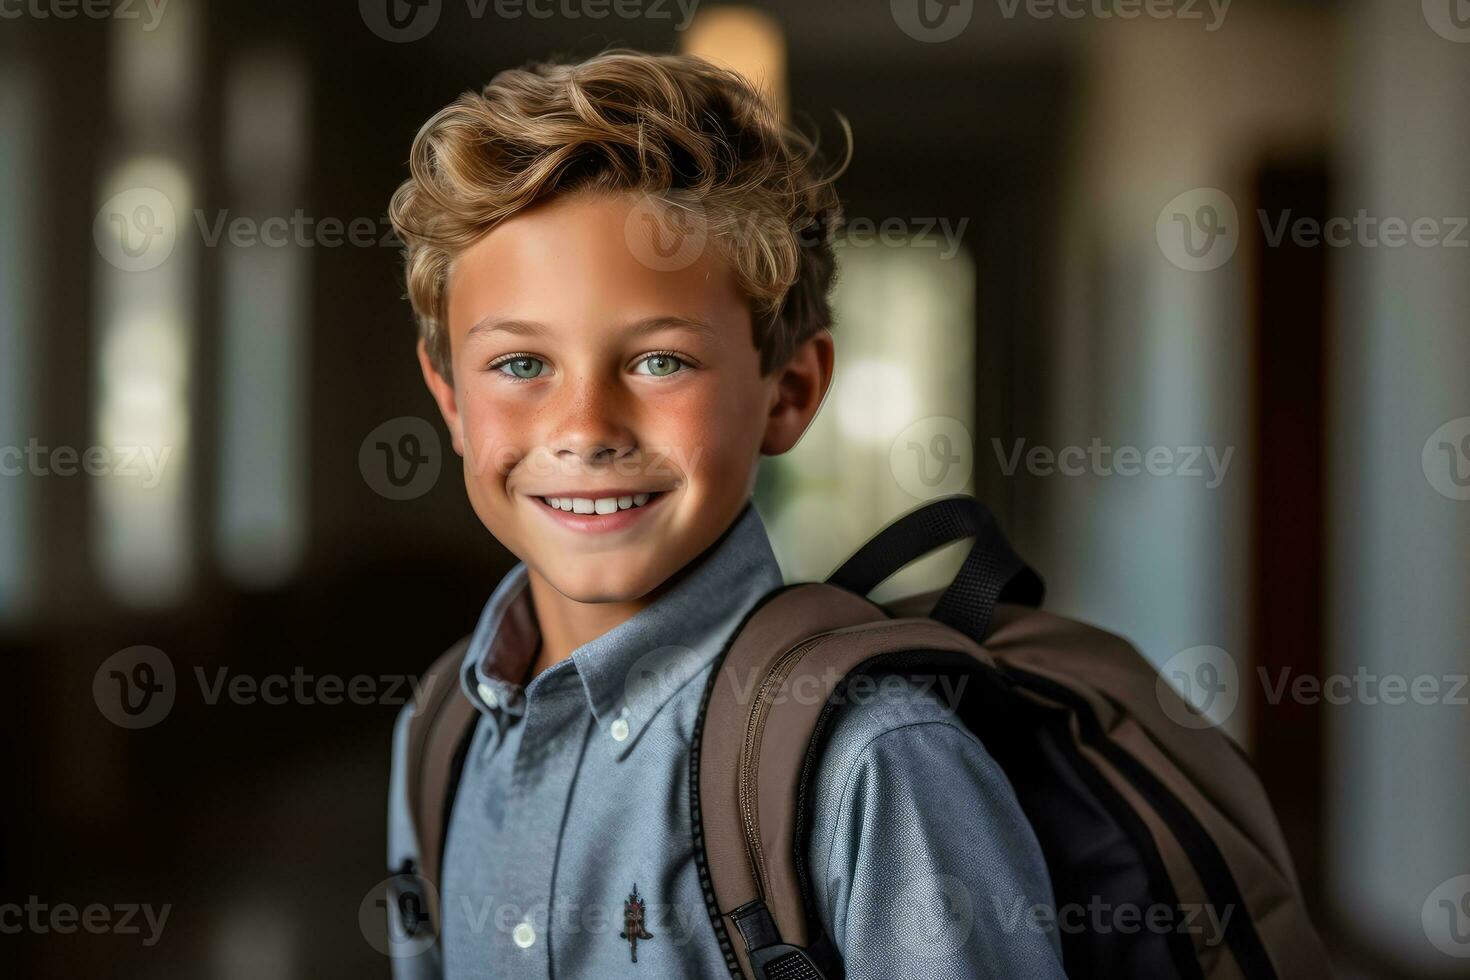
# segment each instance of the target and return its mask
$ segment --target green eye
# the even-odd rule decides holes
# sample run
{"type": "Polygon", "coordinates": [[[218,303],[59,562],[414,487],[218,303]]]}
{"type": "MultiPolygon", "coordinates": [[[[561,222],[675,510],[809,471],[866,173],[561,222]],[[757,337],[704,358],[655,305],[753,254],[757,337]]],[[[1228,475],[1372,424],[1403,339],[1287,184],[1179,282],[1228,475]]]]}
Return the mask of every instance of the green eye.
{"type": "Polygon", "coordinates": [[[653,354],[639,362],[639,368],[647,367],[646,371],[641,370],[636,373],[644,373],[659,377],[665,377],[677,372],[686,365],[680,358],[666,354],[653,354]]]}
{"type": "Polygon", "coordinates": [[[522,356],[497,364],[495,369],[521,380],[529,380],[541,375],[545,363],[538,358],[527,356],[522,356]]]}

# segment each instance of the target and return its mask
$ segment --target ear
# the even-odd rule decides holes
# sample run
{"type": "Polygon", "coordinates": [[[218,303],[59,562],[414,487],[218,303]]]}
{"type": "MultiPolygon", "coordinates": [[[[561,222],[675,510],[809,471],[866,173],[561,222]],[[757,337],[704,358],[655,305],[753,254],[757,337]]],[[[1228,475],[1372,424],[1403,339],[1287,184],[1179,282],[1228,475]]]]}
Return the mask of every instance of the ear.
{"type": "Polygon", "coordinates": [[[772,400],[761,450],[764,455],[780,455],[790,450],[800,439],[819,409],[831,383],[834,360],[833,338],[827,329],[821,329],[801,344],[784,366],[776,369],[772,400]]]}
{"type": "Polygon", "coordinates": [[[462,427],[455,390],[451,381],[446,380],[438,371],[428,354],[425,342],[421,339],[417,345],[417,353],[425,383],[436,402],[450,433],[454,450],[460,457],[464,455],[462,427]]]}

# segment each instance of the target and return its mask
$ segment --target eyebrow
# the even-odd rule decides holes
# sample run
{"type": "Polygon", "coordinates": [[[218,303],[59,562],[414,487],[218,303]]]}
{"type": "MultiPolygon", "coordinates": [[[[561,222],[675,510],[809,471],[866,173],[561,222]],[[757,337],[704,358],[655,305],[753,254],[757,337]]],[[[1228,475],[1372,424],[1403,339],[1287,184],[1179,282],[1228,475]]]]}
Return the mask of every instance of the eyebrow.
{"type": "MultiPolygon", "coordinates": [[[[714,327],[703,320],[693,317],[667,315],[646,318],[618,328],[633,338],[666,329],[685,329],[704,336],[712,341],[719,342],[720,338],[714,327]]],[[[498,331],[520,336],[541,336],[551,332],[544,323],[513,318],[500,318],[492,314],[473,325],[467,333],[467,338],[498,331]]]]}

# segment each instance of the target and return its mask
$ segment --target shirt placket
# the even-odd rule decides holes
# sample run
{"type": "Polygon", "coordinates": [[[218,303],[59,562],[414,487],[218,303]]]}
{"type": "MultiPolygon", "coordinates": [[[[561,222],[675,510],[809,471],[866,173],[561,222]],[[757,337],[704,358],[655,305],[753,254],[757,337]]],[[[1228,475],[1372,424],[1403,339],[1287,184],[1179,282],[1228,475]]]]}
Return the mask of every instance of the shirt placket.
{"type": "Polygon", "coordinates": [[[522,729],[516,752],[501,838],[513,851],[500,866],[500,878],[494,893],[503,897],[504,909],[497,914],[495,926],[510,942],[499,944],[508,956],[504,976],[552,977],[550,946],[553,922],[553,886],[559,839],[573,787],[581,765],[591,721],[586,702],[572,676],[554,687],[528,693],[523,703],[522,729]]]}

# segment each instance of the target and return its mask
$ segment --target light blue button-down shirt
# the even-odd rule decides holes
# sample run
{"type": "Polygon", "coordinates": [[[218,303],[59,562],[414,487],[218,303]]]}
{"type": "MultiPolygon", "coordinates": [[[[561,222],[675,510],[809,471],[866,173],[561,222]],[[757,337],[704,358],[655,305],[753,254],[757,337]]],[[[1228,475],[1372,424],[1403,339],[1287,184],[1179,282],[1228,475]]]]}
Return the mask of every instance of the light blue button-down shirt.
{"type": "MultiPolygon", "coordinates": [[[[433,955],[395,961],[395,976],[467,978],[717,978],[729,975],[701,894],[690,829],[688,755],[701,694],[718,654],[750,608],[783,581],[761,520],[752,503],[667,593],[632,617],[525,683],[538,637],[524,563],[509,571],[484,608],[463,663],[462,685],[482,716],[471,741],[449,824],[442,879],[442,942],[433,955]],[[646,906],[645,931],[635,950],[621,934],[624,904],[635,888],[646,906]]],[[[1051,907],[1052,897],[1040,848],[1002,771],[975,737],[931,694],[912,686],[902,698],[856,700],[837,711],[831,740],[815,775],[808,861],[822,922],[843,958],[848,978],[1063,977],[1055,933],[1036,928],[1031,909],[1051,907]]],[[[390,810],[390,864],[412,855],[401,791],[405,725],[402,717],[395,736],[394,797],[390,810]]]]}

